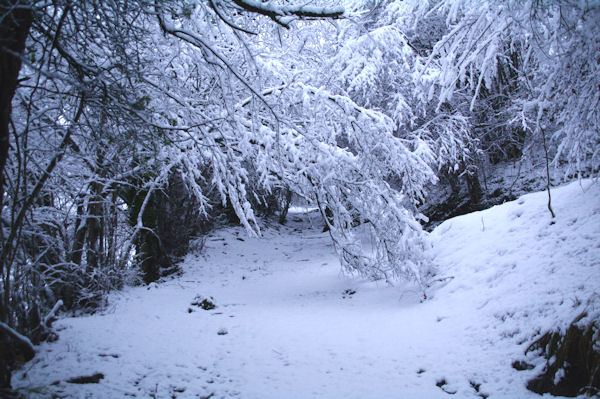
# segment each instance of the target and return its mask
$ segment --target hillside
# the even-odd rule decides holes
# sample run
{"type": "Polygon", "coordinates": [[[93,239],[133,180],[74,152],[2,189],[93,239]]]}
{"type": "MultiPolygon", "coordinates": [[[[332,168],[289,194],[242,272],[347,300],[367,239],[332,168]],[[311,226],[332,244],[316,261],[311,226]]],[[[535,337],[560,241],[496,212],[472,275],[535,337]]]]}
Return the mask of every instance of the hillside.
{"type": "Polygon", "coordinates": [[[553,190],[554,221],[547,212],[545,192],[526,195],[515,201],[445,221],[431,233],[431,258],[439,271],[424,300],[418,288],[400,282],[392,286],[342,275],[335,253],[317,215],[296,209],[286,227],[265,227],[263,239],[248,238],[240,228],[231,228],[209,235],[201,252],[186,258],[182,275],[147,287],[130,288],[110,296],[110,307],[95,315],[58,320],[59,341],[42,345],[35,359],[14,374],[13,385],[28,397],[288,398],[539,398],[525,388],[527,381],[542,371],[544,359],[524,352],[531,343],[547,330],[566,327],[590,301],[599,301],[600,273],[600,186],[584,180],[553,190]],[[70,378],[99,374],[97,383],[83,384],[69,383],[70,378]],[[510,364],[524,359],[536,368],[518,372],[510,364]]]}

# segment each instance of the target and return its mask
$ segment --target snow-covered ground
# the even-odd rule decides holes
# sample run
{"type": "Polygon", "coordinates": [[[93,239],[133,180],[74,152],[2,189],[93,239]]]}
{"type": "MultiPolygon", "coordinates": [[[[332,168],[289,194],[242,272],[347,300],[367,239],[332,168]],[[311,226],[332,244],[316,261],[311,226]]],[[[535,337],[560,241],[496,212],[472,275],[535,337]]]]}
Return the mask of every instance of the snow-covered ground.
{"type": "Polygon", "coordinates": [[[337,258],[316,214],[291,214],[288,226],[266,228],[262,239],[248,238],[240,228],[230,228],[208,236],[202,255],[190,255],[183,265],[184,275],[163,283],[128,289],[110,296],[111,307],[97,315],[58,320],[59,341],[42,345],[36,358],[13,376],[13,385],[32,397],[119,398],[123,397],[192,398],[478,398],[539,398],[525,388],[526,381],[541,371],[543,360],[523,353],[538,332],[568,324],[600,289],[600,185],[585,181],[553,190],[553,205],[558,217],[552,222],[546,207],[546,193],[534,193],[495,208],[447,220],[432,233],[432,260],[439,268],[439,280],[427,291],[429,299],[421,303],[422,296],[414,286],[398,284],[394,287],[341,275],[337,258]],[[101,372],[105,377],[96,384],[71,384],[65,380],[101,372]],[[192,304],[197,296],[213,297],[217,308],[207,311],[192,304]],[[518,371],[511,367],[512,361],[525,359],[537,366],[534,370],[518,371]]]}

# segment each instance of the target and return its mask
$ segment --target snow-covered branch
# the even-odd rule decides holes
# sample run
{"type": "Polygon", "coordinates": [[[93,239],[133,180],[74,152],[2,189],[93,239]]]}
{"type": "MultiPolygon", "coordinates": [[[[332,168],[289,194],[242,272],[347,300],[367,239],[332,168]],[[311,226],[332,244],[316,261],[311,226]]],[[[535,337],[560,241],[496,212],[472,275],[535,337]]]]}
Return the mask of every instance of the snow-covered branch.
{"type": "Polygon", "coordinates": [[[343,16],[345,11],[343,7],[321,7],[304,5],[296,6],[278,6],[271,3],[252,0],[230,0],[244,10],[269,17],[274,21],[284,27],[289,28],[289,23],[285,18],[292,16],[300,18],[313,18],[325,19],[323,18],[334,19],[339,18],[343,16]]]}

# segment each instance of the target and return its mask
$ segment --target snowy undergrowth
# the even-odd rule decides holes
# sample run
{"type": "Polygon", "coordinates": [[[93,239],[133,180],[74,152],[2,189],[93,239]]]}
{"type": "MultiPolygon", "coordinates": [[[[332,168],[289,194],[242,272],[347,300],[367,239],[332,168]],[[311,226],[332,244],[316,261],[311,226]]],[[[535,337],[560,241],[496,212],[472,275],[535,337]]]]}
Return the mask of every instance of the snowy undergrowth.
{"type": "Polygon", "coordinates": [[[225,229],[208,237],[203,254],[186,258],[183,276],[149,287],[131,288],[111,296],[111,308],[94,316],[61,319],[58,323],[60,341],[42,345],[36,358],[17,373],[12,383],[32,397],[81,397],[104,398],[126,397],[303,398],[539,398],[525,389],[526,381],[541,372],[543,360],[523,352],[539,334],[556,327],[566,327],[600,286],[600,185],[584,181],[553,190],[553,205],[558,217],[552,222],[546,208],[546,193],[529,194],[513,202],[446,221],[431,234],[433,258],[440,272],[422,303],[419,289],[398,283],[395,287],[340,275],[337,258],[316,214],[292,214],[287,227],[268,227],[262,239],[249,238],[238,228],[225,229]],[[105,377],[96,384],[71,384],[67,379],[100,373],[105,377]],[[511,367],[512,361],[525,359],[537,368],[520,372],[511,367]],[[217,308],[205,310],[198,306],[198,296],[212,300],[217,308]]]}

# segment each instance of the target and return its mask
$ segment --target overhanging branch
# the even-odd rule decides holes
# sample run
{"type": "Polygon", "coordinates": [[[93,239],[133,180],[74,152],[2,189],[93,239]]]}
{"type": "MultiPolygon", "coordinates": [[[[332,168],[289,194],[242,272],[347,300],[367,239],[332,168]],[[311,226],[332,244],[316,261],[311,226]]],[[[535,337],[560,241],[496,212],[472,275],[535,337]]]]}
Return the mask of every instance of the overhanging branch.
{"type": "Polygon", "coordinates": [[[324,7],[315,7],[302,5],[300,6],[275,6],[257,1],[253,0],[231,0],[238,6],[246,11],[266,16],[285,28],[289,28],[289,24],[281,18],[293,16],[303,19],[337,19],[343,16],[345,10],[341,7],[328,8],[324,7]]]}

